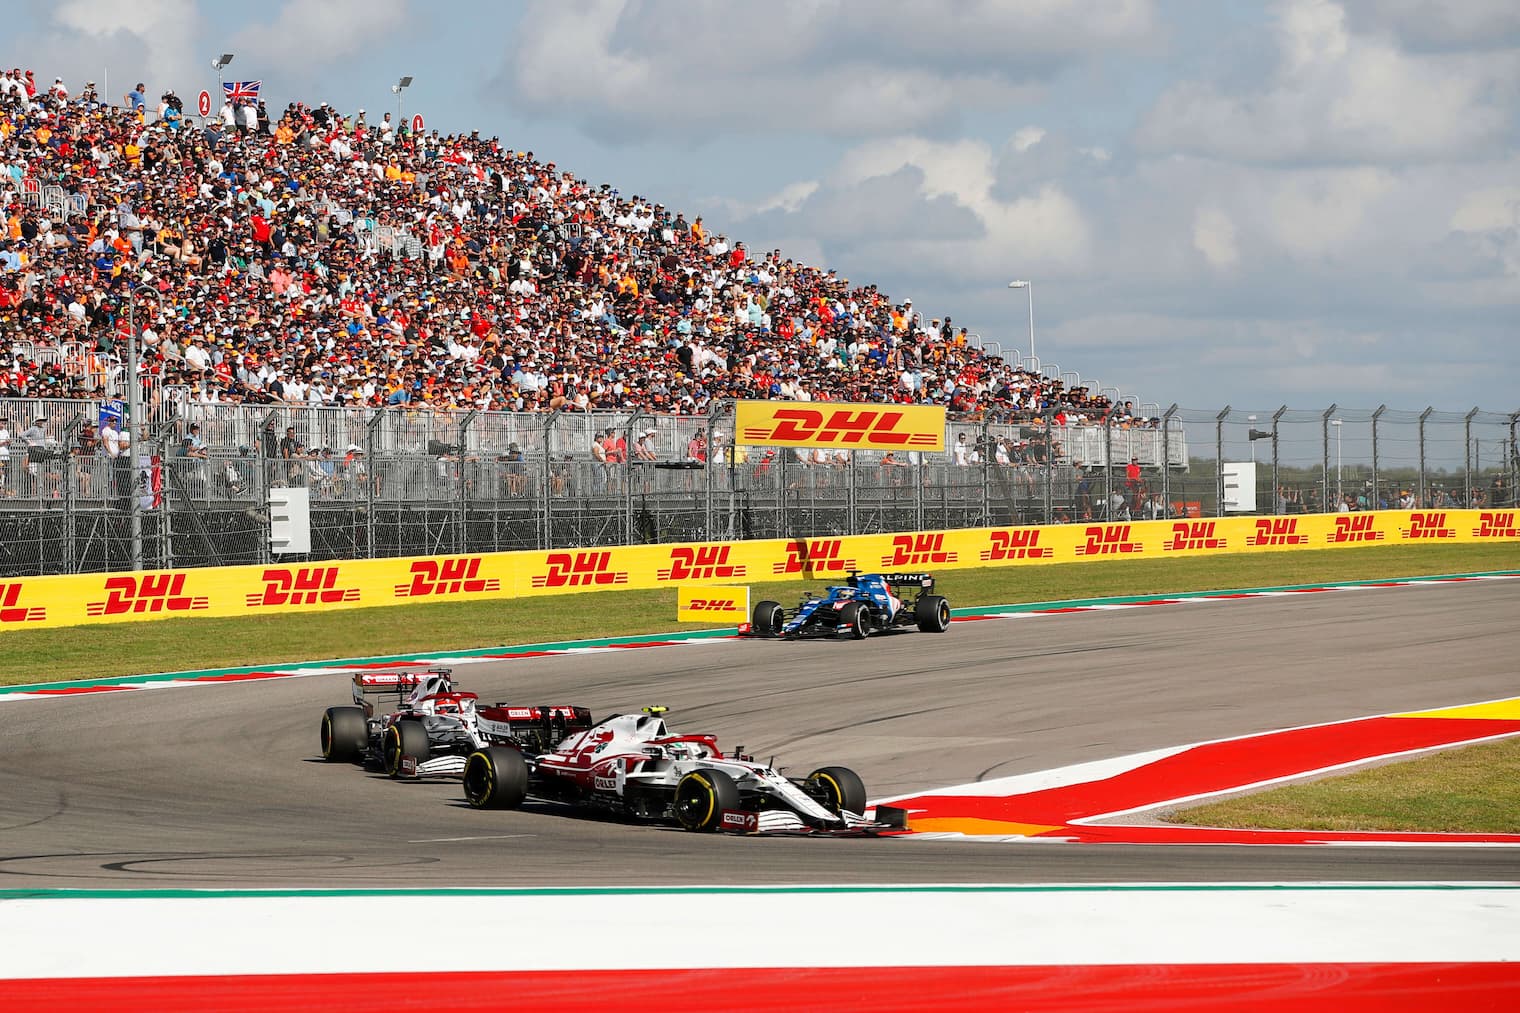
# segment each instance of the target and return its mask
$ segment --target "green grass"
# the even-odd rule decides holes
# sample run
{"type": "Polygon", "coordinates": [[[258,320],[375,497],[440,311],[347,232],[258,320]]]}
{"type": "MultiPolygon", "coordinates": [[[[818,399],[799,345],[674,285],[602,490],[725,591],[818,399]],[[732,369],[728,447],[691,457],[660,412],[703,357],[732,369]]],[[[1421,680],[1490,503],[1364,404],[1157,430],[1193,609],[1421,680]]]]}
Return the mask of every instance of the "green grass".
{"type": "MultiPolygon", "coordinates": [[[[675,590],[611,591],[540,598],[393,607],[244,618],[196,618],[1,633],[0,685],[336,658],[361,657],[652,633],[703,626],[675,623],[675,590]]],[[[938,587],[955,608],[1082,598],[1520,569],[1520,544],[1495,545],[1389,546],[1287,553],[989,568],[943,572],[938,587]]],[[[823,580],[752,584],[752,602],[768,597],[788,603],[823,580]]]]}
{"type": "Polygon", "coordinates": [[[1279,830],[1449,832],[1520,834],[1520,737],[1437,753],[1429,756],[1201,806],[1172,814],[1170,822],[1200,826],[1279,830]]]}

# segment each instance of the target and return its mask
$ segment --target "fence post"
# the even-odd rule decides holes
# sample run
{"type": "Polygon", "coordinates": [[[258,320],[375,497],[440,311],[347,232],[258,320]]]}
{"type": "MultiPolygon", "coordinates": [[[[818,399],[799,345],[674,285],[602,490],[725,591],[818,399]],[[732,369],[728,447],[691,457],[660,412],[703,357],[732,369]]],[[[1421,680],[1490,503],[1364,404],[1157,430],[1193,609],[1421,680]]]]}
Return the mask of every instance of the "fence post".
{"type": "MultiPolygon", "coordinates": [[[[637,444],[637,424],[643,413],[642,407],[637,407],[627,421],[625,432],[624,487],[624,545],[634,545],[633,477],[634,473],[633,467],[634,449],[637,444]]],[[[643,462],[640,466],[642,476],[643,462]]]]}
{"type": "Polygon", "coordinates": [[[978,450],[981,466],[981,502],[979,526],[990,526],[994,523],[991,518],[991,497],[990,482],[993,471],[991,466],[995,455],[990,436],[990,423],[984,416],[978,437],[978,450]]]}
{"type": "Polygon", "coordinates": [[[1215,517],[1223,517],[1224,484],[1223,469],[1223,438],[1222,434],[1224,422],[1231,412],[1231,406],[1227,405],[1216,417],[1216,506],[1215,517]]]}
{"type": "Polygon", "coordinates": [[[1271,444],[1272,448],[1272,512],[1274,516],[1280,513],[1285,509],[1285,505],[1280,496],[1279,477],[1279,423],[1282,416],[1288,411],[1288,407],[1284,405],[1273,415],[1271,444]]]}
{"type": "Polygon", "coordinates": [[[1330,495],[1329,460],[1329,430],[1332,417],[1338,408],[1338,404],[1333,403],[1322,415],[1322,489],[1321,512],[1336,512],[1331,507],[1330,495]]]}
{"type": "Polygon", "coordinates": [[[551,494],[552,472],[552,455],[551,451],[552,435],[560,410],[556,407],[545,419],[540,430],[543,443],[543,456],[541,502],[541,535],[538,548],[546,550],[552,548],[552,505],[551,494]]]}
{"type": "Polygon", "coordinates": [[[1417,506],[1423,508],[1429,505],[1426,498],[1426,421],[1434,410],[1433,406],[1428,406],[1419,417],[1418,424],[1418,446],[1419,468],[1417,491],[1418,498],[1417,506]]]}
{"type": "Polygon", "coordinates": [[[1379,440],[1378,425],[1380,418],[1388,408],[1384,403],[1372,414],[1371,425],[1372,455],[1372,496],[1369,502],[1369,509],[1378,510],[1379,478],[1380,469],[1379,452],[1379,440]]]}
{"type": "Polygon", "coordinates": [[[1517,503],[1517,480],[1520,480],[1520,445],[1517,445],[1517,424],[1520,424],[1520,411],[1510,414],[1509,425],[1510,434],[1508,461],[1509,481],[1507,501],[1506,505],[1513,506],[1517,503]]]}
{"type": "Polygon", "coordinates": [[[1473,484],[1472,480],[1473,462],[1471,428],[1473,418],[1479,412],[1480,408],[1476,406],[1464,417],[1464,498],[1461,507],[1470,508],[1473,503],[1473,484]]]}
{"type": "MultiPolygon", "coordinates": [[[[1171,516],[1170,481],[1170,422],[1178,410],[1178,405],[1174,402],[1164,413],[1162,419],[1162,451],[1161,455],[1163,511],[1164,516],[1171,516]]],[[[1184,504],[1184,515],[1187,510],[1184,504]]]]}
{"type": "Polygon", "coordinates": [[[480,411],[472,408],[459,423],[457,429],[456,478],[458,485],[458,515],[455,543],[455,553],[463,554],[469,551],[467,533],[468,510],[467,491],[468,487],[467,442],[469,430],[480,411]]]}
{"type": "Polygon", "coordinates": [[[365,426],[365,445],[364,452],[366,460],[362,469],[366,512],[366,546],[367,558],[376,558],[375,530],[375,495],[376,483],[380,476],[377,470],[380,466],[376,454],[376,439],[377,429],[385,417],[385,409],[370,409],[371,415],[365,426]]]}
{"type": "Polygon", "coordinates": [[[1104,441],[1105,471],[1104,508],[1102,514],[1105,520],[1111,521],[1115,518],[1110,516],[1113,492],[1112,484],[1113,480],[1112,471],[1112,421],[1115,407],[1111,405],[1104,419],[1104,441]]]}
{"type": "Polygon", "coordinates": [[[856,469],[858,464],[857,451],[852,448],[844,452],[848,454],[846,470],[846,526],[850,534],[859,534],[859,523],[857,493],[857,480],[856,469]]]}

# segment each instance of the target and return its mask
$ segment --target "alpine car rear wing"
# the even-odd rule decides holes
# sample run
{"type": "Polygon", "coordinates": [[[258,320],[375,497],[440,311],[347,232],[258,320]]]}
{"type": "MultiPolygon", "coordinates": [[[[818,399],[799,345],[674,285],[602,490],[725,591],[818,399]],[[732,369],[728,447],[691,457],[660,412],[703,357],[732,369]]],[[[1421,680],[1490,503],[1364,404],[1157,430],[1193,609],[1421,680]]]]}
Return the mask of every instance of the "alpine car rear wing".
{"type": "Polygon", "coordinates": [[[932,588],[934,584],[934,577],[927,573],[885,573],[880,576],[885,583],[897,586],[916,585],[927,588],[932,588]]]}

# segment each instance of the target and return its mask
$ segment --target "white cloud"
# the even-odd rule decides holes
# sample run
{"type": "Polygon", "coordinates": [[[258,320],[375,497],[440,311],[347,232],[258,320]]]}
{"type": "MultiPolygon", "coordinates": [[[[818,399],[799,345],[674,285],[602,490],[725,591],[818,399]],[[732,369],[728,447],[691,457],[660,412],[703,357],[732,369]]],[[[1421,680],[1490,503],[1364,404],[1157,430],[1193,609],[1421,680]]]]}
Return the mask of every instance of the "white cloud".
{"type": "Polygon", "coordinates": [[[573,118],[599,135],[624,141],[645,139],[653,128],[696,142],[721,133],[822,131],[852,137],[948,130],[969,111],[999,108],[1027,99],[1060,67],[1095,54],[1149,45],[1156,31],[1151,0],[1050,0],[1018,3],[990,0],[928,6],[903,0],[881,0],[867,7],[838,0],[783,0],[762,4],[661,0],[557,0],[533,4],[523,18],[505,72],[515,106],[540,115],[573,118]]]}
{"type": "Polygon", "coordinates": [[[1193,245],[1201,252],[1212,267],[1221,270],[1228,270],[1237,266],[1240,259],[1234,223],[1226,213],[1217,208],[1199,208],[1195,215],[1193,229],[1193,245]]]}
{"type": "Polygon", "coordinates": [[[400,31],[410,18],[409,0],[323,0],[317,4],[300,0],[287,0],[269,22],[247,24],[235,34],[231,49],[239,54],[239,62],[263,77],[277,72],[283,80],[301,88],[309,86],[339,62],[360,59],[368,48],[400,31]]]}
{"type": "Polygon", "coordinates": [[[1390,32],[1406,45],[1418,49],[1475,48],[1511,47],[1520,42],[1520,7],[1511,0],[1459,0],[1455,2],[1433,2],[1429,0],[1342,0],[1352,24],[1361,30],[1390,32]]]}
{"type": "Polygon", "coordinates": [[[94,79],[103,90],[109,85],[112,100],[117,101],[138,81],[146,82],[151,95],[172,88],[186,94],[204,76],[198,73],[194,44],[203,22],[194,0],[145,0],[129,4],[113,0],[65,0],[49,7],[38,38],[12,36],[11,43],[26,52],[28,60],[39,68],[39,80],[53,67],[76,94],[87,79],[94,79]]]}
{"type": "Polygon", "coordinates": [[[1148,151],[1184,151],[1236,160],[1268,163],[1445,160],[1500,150],[1514,129],[1514,110],[1520,90],[1520,64],[1511,52],[1410,54],[1387,34],[1358,34],[1348,24],[1345,9],[1329,0],[1287,0],[1279,5],[1275,27],[1278,67],[1264,87],[1233,93],[1207,81],[1186,81],[1167,89],[1146,117],[1137,137],[1148,151]]]}

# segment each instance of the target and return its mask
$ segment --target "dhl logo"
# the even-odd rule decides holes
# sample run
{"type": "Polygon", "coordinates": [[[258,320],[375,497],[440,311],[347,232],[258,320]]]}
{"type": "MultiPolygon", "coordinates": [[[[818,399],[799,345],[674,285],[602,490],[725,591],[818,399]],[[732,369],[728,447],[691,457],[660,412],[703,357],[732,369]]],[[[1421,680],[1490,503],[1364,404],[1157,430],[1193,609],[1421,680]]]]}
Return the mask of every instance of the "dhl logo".
{"type": "Polygon", "coordinates": [[[266,584],[262,592],[247,593],[244,605],[249,608],[297,605],[332,604],[358,601],[360,596],[359,588],[336,588],[340,568],[336,566],[320,567],[274,568],[265,569],[260,577],[266,584]]]}
{"type": "Polygon", "coordinates": [[[798,574],[806,572],[812,574],[835,572],[843,573],[856,569],[856,560],[842,557],[842,539],[816,539],[807,541],[799,540],[789,541],[785,547],[787,557],[785,561],[772,564],[773,574],[798,574]]]}
{"type": "Polygon", "coordinates": [[[1327,543],[1332,544],[1344,544],[1385,540],[1384,532],[1374,530],[1375,514],[1363,514],[1356,516],[1340,516],[1335,518],[1335,529],[1327,535],[1327,543]]]}
{"type": "Polygon", "coordinates": [[[1132,539],[1132,526],[1128,524],[1098,525],[1088,526],[1085,531],[1085,542],[1076,546],[1076,556],[1093,556],[1143,553],[1144,545],[1132,539]]]}
{"type": "Polygon", "coordinates": [[[995,562],[1022,559],[1032,559],[1051,558],[1053,554],[1052,548],[1039,546],[1040,530],[1025,529],[997,530],[990,532],[991,547],[980,552],[980,560],[995,562]]]}
{"type": "Polygon", "coordinates": [[[934,451],[944,449],[945,409],[932,406],[884,406],[867,404],[838,405],[827,408],[792,406],[782,407],[768,402],[740,401],[736,408],[736,425],[739,443],[774,446],[851,447],[870,449],[916,449],[934,451]]]}
{"type": "Polygon", "coordinates": [[[86,612],[91,616],[134,614],[204,610],[209,607],[209,599],[204,596],[188,596],[183,593],[186,573],[149,575],[141,577],[121,576],[106,579],[103,586],[107,594],[107,600],[87,603],[86,612]]]}
{"type": "Polygon", "coordinates": [[[1516,512],[1481,512],[1479,519],[1479,526],[1473,529],[1473,537],[1478,538],[1511,539],[1520,538],[1520,528],[1516,528],[1516,512]]]}
{"type": "Polygon", "coordinates": [[[665,581],[709,580],[721,578],[733,578],[746,576],[747,568],[744,564],[728,564],[731,545],[698,547],[678,547],[671,550],[671,566],[657,570],[657,579],[665,581]]]}
{"type": "Polygon", "coordinates": [[[732,598],[711,599],[693,598],[683,607],[688,610],[693,611],[722,612],[742,612],[738,605],[737,600],[732,598]]]}
{"type": "Polygon", "coordinates": [[[899,535],[893,537],[893,553],[882,556],[882,566],[887,567],[909,567],[927,564],[946,564],[956,562],[959,553],[943,550],[944,534],[921,534],[917,535],[899,535]]]}
{"type": "Polygon", "coordinates": [[[1409,528],[1401,530],[1401,535],[1408,540],[1454,539],[1457,534],[1455,528],[1447,526],[1447,513],[1443,512],[1426,513],[1416,512],[1411,514],[1409,528]]]}
{"type": "Polygon", "coordinates": [[[18,604],[24,583],[0,584],[0,624],[9,623],[21,623],[46,620],[46,608],[39,606],[26,607],[18,604]]]}
{"type": "Polygon", "coordinates": [[[455,559],[414,561],[409,569],[413,576],[411,582],[394,585],[394,596],[404,598],[495,591],[500,589],[500,580],[496,578],[482,578],[478,576],[482,561],[479,556],[455,559]]]}
{"type": "Polygon", "coordinates": [[[1246,538],[1247,546],[1258,547],[1308,545],[1309,535],[1297,533],[1298,518],[1263,518],[1255,520],[1255,532],[1246,538]]]}
{"type": "Polygon", "coordinates": [[[1194,521],[1192,522],[1178,522],[1173,524],[1171,538],[1162,545],[1163,551],[1212,550],[1227,548],[1227,539],[1215,536],[1216,521],[1194,521]]]}
{"type": "Polygon", "coordinates": [[[531,583],[534,588],[550,588],[626,584],[628,580],[628,572],[609,570],[611,551],[549,553],[547,559],[548,573],[532,576],[531,583]]]}

